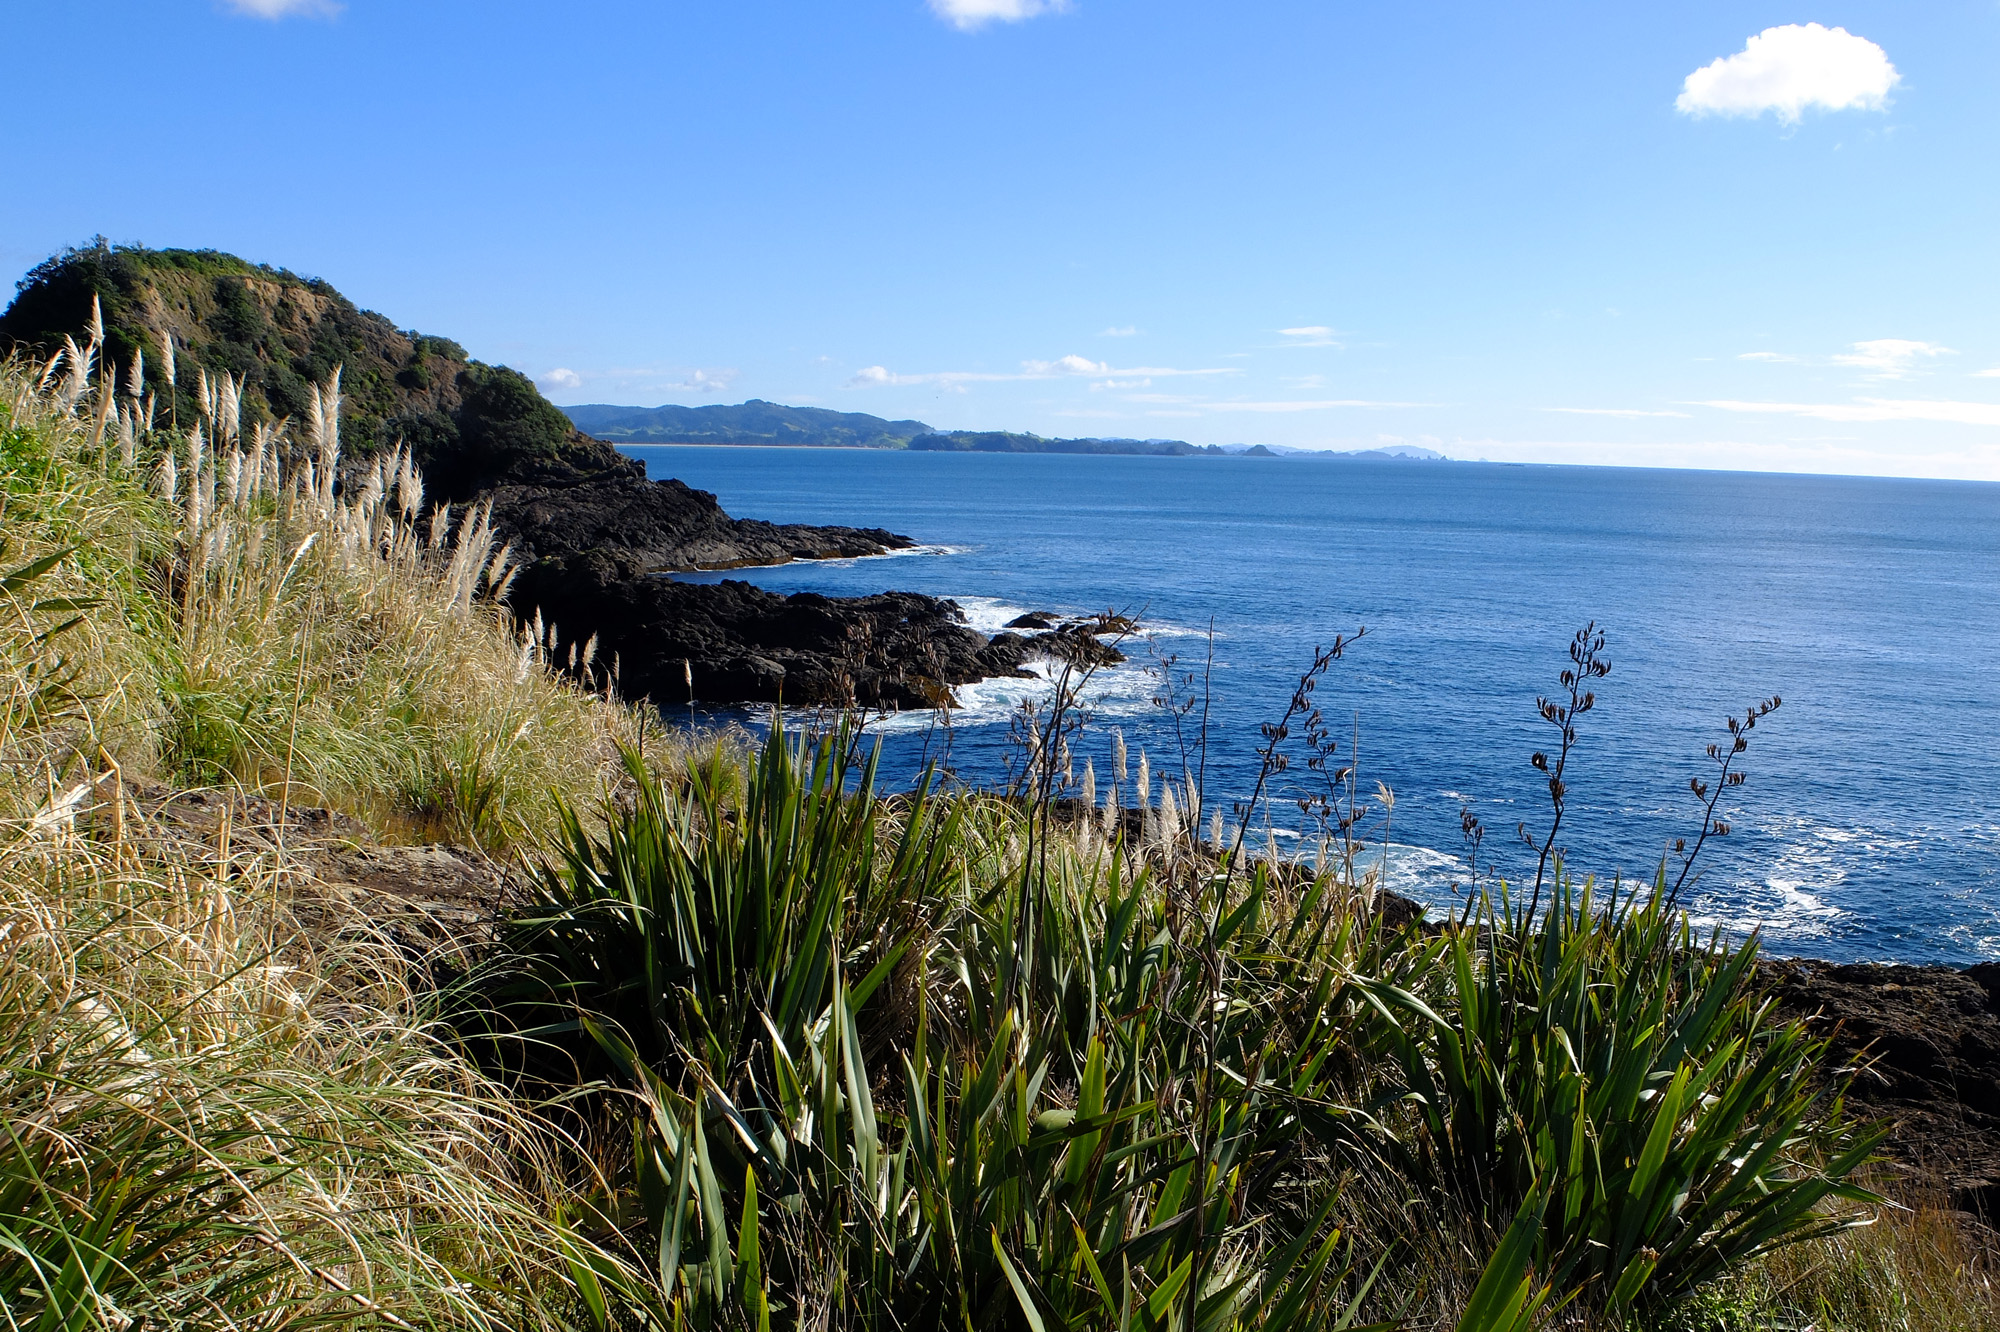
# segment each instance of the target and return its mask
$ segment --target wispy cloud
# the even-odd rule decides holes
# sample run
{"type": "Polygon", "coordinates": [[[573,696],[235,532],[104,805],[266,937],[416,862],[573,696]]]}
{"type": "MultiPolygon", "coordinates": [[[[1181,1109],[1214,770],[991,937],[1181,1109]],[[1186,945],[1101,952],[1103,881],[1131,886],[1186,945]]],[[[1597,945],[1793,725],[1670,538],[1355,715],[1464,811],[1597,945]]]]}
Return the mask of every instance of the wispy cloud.
{"type": "Polygon", "coordinates": [[[1986,378],[2000,378],[2000,367],[1996,367],[1974,372],[1973,377],[1986,378]]]}
{"type": "Polygon", "coordinates": [[[2000,404],[1948,401],[1859,398],[1851,402],[1807,404],[1716,400],[1696,404],[1731,412],[1788,415],[1827,421],[1864,423],[1922,421],[2000,427],[2000,404]]]}
{"type": "Polygon", "coordinates": [[[1078,375],[1103,375],[1112,373],[1108,363],[1094,361],[1078,355],[1070,354],[1048,361],[1029,360],[1022,362],[1023,378],[1047,378],[1078,375]]]}
{"type": "Polygon", "coordinates": [[[1277,330],[1288,341],[1281,345],[1301,347],[1338,347],[1343,345],[1336,340],[1336,330],[1327,326],[1302,326],[1277,330]]]}
{"type": "Polygon", "coordinates": [[[1347,408],[1381,409],[1422,407],[1433,404],[1407,402],[1349,399],[1327,400],[1293,400],[1260,402],[1220,401],[1203,404],[1204,411],[1219,412],[1292,413],[1347,408]]]}
{"type": "Polygon", "coordinates": [[[721,368],[712,370],[696,369],[689,372],[678,382],[669,383],[666,387],[679,391],[712,392],[726,392],[739,376],[739,371],[733,368],[721,368]]]}
{"type": "Polygon", "coordinates": [[[1743,51],[1717,60],[1687,75],[1675,107],[1687,115],[1757,116],[1772,110],[1783,124],[1797,124],[1805,110],[1883,110],[1900,77],[1881,47],[1842,28],[1811,23],[1775,26],[1749,38],[1743,51]]]}
{"type": "Polygon", "coordinates": [[[1773,351],[1740,352],[1735,359],[1749,362],[1784,364],[1829,365],[1864,371],[1873,379],[1903,379],[1921,373],[1925,362],[1958,354],[1954,349],[1934,343],[1919,340],[1888,338],[1861,341],[1849,344],[1850,350],[1823,359],[1773,351]]]}
{"type": "Polygon", "coordinates": [[[304,16],[330,17],[342,11],[343,5],[336,0],[224,0],[225,7],[238,14],[270,20],[304,16]]]}
{"type": "Polygon", "coordinates": [[[1146,380],[1151,378],[1226,375],[1241,373],[1234,368],[1185,368],[1152,366],[1122,367],[1070,353],[1052,360],[1025,360],[1018,372],[939,371],[908,374],[897,373],[881,365],[866,367],[849,379],[848,387],[856,388],[932,384],[959,385],[983,382],[1007,382],[1077,378],[1096,378],[1110,380],[1146,380]]]}
{"type": "Polygon", "coordinates": [[[1958,354],[1952,349],[1928,342],[1899,339],[1876,339],[1852,344],[1853,351],[1831,357],[1834,364],[1868,371],[1872,377],[1894,379],[1906,378],[1915,371],[1923,360],[1958,354]]]}
{"type": "Polygon", "coordinates": [[[1135,325],[1107,327],[1100,332],[1099,336],[1123,338],[1136,336],[1141,332],[1135,325]]]}
{"type": "Polygon", "coordinates": [[[619,394],[690,393],[726,393],[739,376],[740,371],[731,367],[698,368],[656,367],[615,367],[580,371],[567,367],[556,367],[536,377],[536,382],[545,389],[572,393],[588,383],[595,386],[594,392],[619,394]]]}
{"type": "Polygon", "coordinates": [[[929,6],[935,15],[962,31],[974,31],[992,22],[1015,23],[1046,14],[1063,12],[1069,8],[1069,0],[929,0],[929,6]]]}
{"type": "Polygon", "coordinates": [[[1554,407],[1542,409],[1550,412],[1566,414],[1620,418],[1673,418],[1688,419],[1688,413],[1668,410],[1623,409],[1617,408],[1554,407]]]}

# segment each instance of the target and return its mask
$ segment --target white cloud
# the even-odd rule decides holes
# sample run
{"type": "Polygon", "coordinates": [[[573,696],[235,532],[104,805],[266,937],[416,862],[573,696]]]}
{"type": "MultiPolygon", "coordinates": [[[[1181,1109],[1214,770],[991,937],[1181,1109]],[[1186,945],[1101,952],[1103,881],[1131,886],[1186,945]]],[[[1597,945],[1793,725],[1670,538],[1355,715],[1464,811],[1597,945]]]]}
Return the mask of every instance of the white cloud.
{"type": "Polygon", "coordinates": [[[1108,327],[1101,331],[1099,336],[1106,337],[1130,337],[1138,335],[1140,331],[1134,325],[1108,327]]]}
{"type": "Polygon", "coordinates": [[[991,22],[1019,22],[1045,14],[1063,12],[1069,8],[1068,0],[928,0],[932,12],[962,31],[973,31],[991,22]]]}
{"type": "Polygon", "coordinates": [[[1264,402],[1215,402],[1204,405],[1208,411],[1243,411],[1261,413],[1289,413],[1344,408],[1404,408],[1430,405],[1422,403],[1343,399],[1339,400],[1307,400],[1264,402]]]}
{"type": "Polygon", "coordinates": [[[1862,369],[1879,378],[1905,378],[1914,371],[1921,360],[1958,354],[1952,349],[1927,342],[1899,339],[1878,339],[1854,343],[1852,353],[1833,355],[1833,364],[1862,369]]]}
{"type": "Polygon", "coordinates": [[[721,368],[712,370],[694,369],[681,380],[667,385],[669,389],[707,393],[726,391],[740,374],[735,368],[721,368]]]}
{"type": "Polygon", "coordinates": [[[1722,410],[1743,413],[1791,415],[1820,420],[1857,423],[1918,421],[1987,426],[2000,426],[2000,404],[1928,400],[1903,400],[1872,398],[1859,398],[1849,403],[1806,404],[1733,401],[1709,401],[1698,404],[1722,410]]]}
{"type": "Polygon", "coordinates": [[[1987,378],[2000,378],[2000,367],[1996,367],[1985,370],[1974,372],[1974,377],[1987,378]]]}
{"type": "Polygon", "coordinates": [[[1785,354],[1765,351],[1739,353],[1736,359],[1748,361],[1771,363],[1797,363],[1801,358],[1785,354]]]}
{"type": "Polygon", "coordinates": [[[1337,347],[1342,345],[1335,340],[1335,330],[1326,326],[1303,326],[1278,330],[1281,335],[1291,341],[1284,345],[1294,346],[1315,347],[1328,346],[1337,347]]]}
{"type": "Polygon", "coordinates": [[[1555,413],[1622,418],[1642,418],[1653,417],[1686,419],[1689,414],[1670,410],[1655,410],[1596,408],[1556,407],[1543,409],[1555,413]]]}
{"type": "Polygon", "coordinates": [[[541,385],[562,390],[573,390],[582,386],[582,375],[568,368],[558,367],[539,377],[537,382],[541,385]]]}
{"type": "Polygon", "coordinates": [[[295,16],[331,16],[340,12],[343,6],[335,0],[223,0],[227,7],[237,13],[248,16],[272,20],[295,16]]]}
{"type": "Polygon", "coordinates": [[[1053,360],[1025,360],[1019,373],[951,371],[899,374],[879,365],[864,368],[849,379],[847,386],[853,388],[931,384],[962,386],[969,383],[1008,382],[1084,377],[1140,380],[1155,377],[1209,376],[1241,373],[1234,368],[1114,367],[1110,364],[1069,353],[1053,360]]]}
{"type": "Polygon", "coordinates": [[[1039,378],[1072,375],[1107,375],[1112,373],[1108,363],[1092,361],[1079,355],[1069,354],[1052,361],[1029,360],[1022,362],[1024,377],[1039,378]]]}
{"type": "Polygon", "coordinates": [[[1756,116],[1774,110],[1782,123],[1796,123],[1807,108],[1883,110],[1900,77],[1879,45],[1841,29],[1812,24],[1775,26],[1749,38],[1743,51],[1717,60],[1687,75],[1675,107],[1686,115],[1756,116]]]}

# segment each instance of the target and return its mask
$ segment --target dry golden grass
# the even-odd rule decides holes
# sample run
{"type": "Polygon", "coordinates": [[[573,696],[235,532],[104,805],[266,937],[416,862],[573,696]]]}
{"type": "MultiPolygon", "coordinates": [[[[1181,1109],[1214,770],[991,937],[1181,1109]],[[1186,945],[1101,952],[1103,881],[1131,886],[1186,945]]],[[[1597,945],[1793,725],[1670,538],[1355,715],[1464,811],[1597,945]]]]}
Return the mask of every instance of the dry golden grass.
{"type": "Polygon", "coordinates": [[[88,346],[46,365],[0,367],[0,1015],[0,1328],[376,1326],[559,1327],[586,1316],[584,1294],[632,1277],[564,1224],[575,1199],[546,1165],[551,1133],[427,1028],[409,958],[359,921],[308,935],[291,910],[307,865],[266,838],[202,842],[147,825],[127,778],[235,785],[285,805],[324,804],[372,818],[379,829],[500,846],[534,835],[561,802],[594,795],[641,715],[549,672],[546,642],[516,628],[493,602],[507,569],[478,514],[417,528],[422,483],[403,457],[349,470],[338,493],[337,386],[327,385],[304,438],[237,430],[238,383],[202,378],[203,419],[182,436],[147,429],[150,404],[120,392],[88,346]]]}
{"type": "Polygon", "coordinates": [[[342,470],[337,437],[338,386],[329,385],[302,440],[283,429],[240,435],[233,418],[239,385],[202,376],[207,412],[183,437],[145,429],[148,407],[119,397],[113,379],[88,380],[17,364],[0,369],[0,400],[12,405],[0,471],[6,499],[7,569],[68,552],[37,578],[9,627],[23,656],[15,674],[59,654],[78,706],[60,728],[43,728],[44,759],[89,759],[101,750],[130,772],[181,781],[241,783],[297,804],[331,805],[363,816],[386,832],[503,847],[548,826],[559,799],[593,796],[615,770],[617,743],[635,739],[645,715],[548,671],[552,642],[538,626],[516,627],[493,597],[511,575],[480,511],[433,514],[420,524],[422,481],[405,454],[342,470]],[[50,618],[29,615],[26,604],[99,599],[57,643],[35,644],[50,618]]]}

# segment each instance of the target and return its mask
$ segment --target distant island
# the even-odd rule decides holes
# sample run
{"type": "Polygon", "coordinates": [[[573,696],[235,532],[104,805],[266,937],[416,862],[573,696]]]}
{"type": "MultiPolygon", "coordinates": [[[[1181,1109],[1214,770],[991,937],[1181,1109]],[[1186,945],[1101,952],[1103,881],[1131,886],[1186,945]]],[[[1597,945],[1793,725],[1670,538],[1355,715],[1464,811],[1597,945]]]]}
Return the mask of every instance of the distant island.
{"type": "Polygon", "coordinates": [[[1446,457],[1435,450],[1405,444],[1355,451],[1316,451],[1268,445],[1195,445],[1182,440],[1115,438],[1049,438],[1030,433],[1002,431],[942,431],[917,420],[888,420],[873,415],[785,405],[755,399],[736,405],[629,407],[601,403],[561,408],[578,430],[612,444],[655,444],[898,449],[919,452],[1031,453],[1081,455],[1289,457],[1441,461],[1446,457]]]}

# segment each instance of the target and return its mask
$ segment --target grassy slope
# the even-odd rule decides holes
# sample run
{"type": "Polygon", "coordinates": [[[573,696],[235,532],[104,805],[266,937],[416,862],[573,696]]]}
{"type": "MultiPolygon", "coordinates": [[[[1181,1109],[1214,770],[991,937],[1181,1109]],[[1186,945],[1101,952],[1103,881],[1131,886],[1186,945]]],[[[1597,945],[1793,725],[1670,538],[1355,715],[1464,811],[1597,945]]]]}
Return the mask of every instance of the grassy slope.
{"type": "Polygon", "coordinates": [[[591,799],[633,717],[550,676],[539,653],[478,596],[487,564],[476,531],[428,540],[367,487],[343,504],[275,471],[252,485],[245,440],[209,421],[211,446],[198,468],[185,440],[120,437],[133,403],[102,397],[100,380],[60,374],[43,387],[17,362],[0,367],[0,502],[5,504],[0,603],[0,1139],[0,1294],[11,1326],[122,1328],[142,1313],[156,1326],[277,1327],[303,1319],[386,1326],[372,1309],[443,1327],[566,1326],[577,1297],[570,1261],[596,1251],[555,1223],[565,1205],[535,1168],[543,1130],[429,1031],[409,957],[356,917],[337,933],[304,933],[290,907],[311,866],[248,829],[218,845],[171,836],[131,800],[139,779],[245,787],[295,805],[329,803],[367,816],[383,832],[451,836],[499,847],[549,824],[559,798],[591,799]],[[492,1297],[462,1280],[467,1270],[499,1283],[492,1297]],[[181,463],[170,499],[163,464],[171,452],[181,463]]]}

